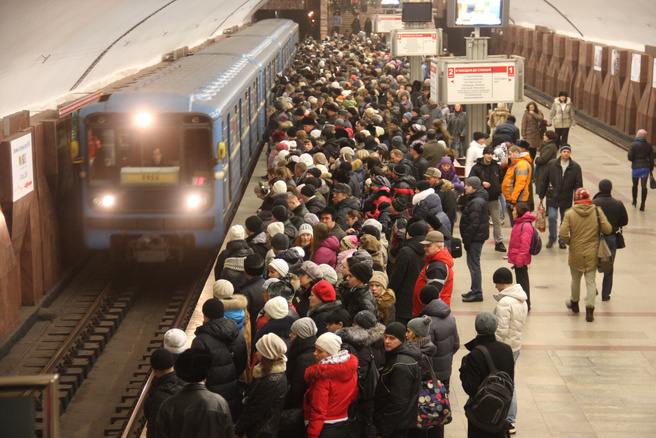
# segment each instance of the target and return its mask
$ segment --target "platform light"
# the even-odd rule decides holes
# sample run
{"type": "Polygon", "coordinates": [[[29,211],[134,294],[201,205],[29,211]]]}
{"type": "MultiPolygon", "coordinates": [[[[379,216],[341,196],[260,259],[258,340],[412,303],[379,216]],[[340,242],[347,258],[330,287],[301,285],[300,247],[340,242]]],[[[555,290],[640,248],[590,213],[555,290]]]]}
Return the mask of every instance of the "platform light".
{"type": "Polygon", "coordinates": [[[104,209],[109,209],[113,208],[116,204],[116,196],[112,194],[104,194],[99,197],[95,198],[94,199],[94,203],[98,206],[104,209]]]}
{"type": "Polygon", "coordinates": [[[137,113],[136,117],[135,118],[136,125],[142,128],[146,128],[152,125],[154,118],[152,114],[152,113],[144,111],[137,113]]]}
{"type": "Polygon", "coordinates": [[[193,192],[186,195],[185,200],[185,206],[187,210],[197,210],[206,205],[207,200],[206,197],[198,193],[193,193],[193,192]]]}
{"type": "Polygon", "coordinates": [[[309,17],[307,18],[313,18],[313,17],[315,13],[313,10],[309,12],[308,12],[307,16],[309,17]]]}

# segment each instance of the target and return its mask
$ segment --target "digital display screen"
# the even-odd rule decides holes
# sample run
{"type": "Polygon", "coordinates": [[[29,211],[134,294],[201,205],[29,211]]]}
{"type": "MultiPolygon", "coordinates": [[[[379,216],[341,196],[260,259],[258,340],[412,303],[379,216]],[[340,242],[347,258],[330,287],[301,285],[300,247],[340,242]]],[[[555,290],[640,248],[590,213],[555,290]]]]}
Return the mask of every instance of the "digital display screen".
{"type": "Polygon", "coordinates": [[[428,22],[432,21],[432,3],[426,2],[420,3],[402,3],[402,22],[428,22]]]}
{"type": "Polygon", "coordinates": [[[381,5],[386,6],[397,6],[400,4],[400,0],[382,0],[381,3],[381,5]]]}
{"type": "Polygon", "coordinates": [[[455,24],[458,26],[489,26],[502,25],[502,0],[455,0],[456,8],[455,24]]]}

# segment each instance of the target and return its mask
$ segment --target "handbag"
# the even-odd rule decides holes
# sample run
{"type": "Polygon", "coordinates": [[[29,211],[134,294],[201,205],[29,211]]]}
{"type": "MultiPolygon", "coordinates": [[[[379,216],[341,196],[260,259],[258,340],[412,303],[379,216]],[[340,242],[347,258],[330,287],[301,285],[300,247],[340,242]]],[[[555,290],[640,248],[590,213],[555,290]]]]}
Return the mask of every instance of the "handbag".
{"type": "Polygon", "coordinates": [[[537,210],[537,217],[535,225],[535,228],[543,234],[546,230],[546,213],[542,202],[541,200],[537,210]]]}
{"type": "Polygon", "coordinates": [[[616,248],[618,249],[622,249],[626,247],[625,241],[623,235],[621,227],[615,234],[616,240],[616,248]]]}
{"type": "Polygon", "coordinates": [[[608,273],[612,272],[613,265],[612,256],[610,249],[604,237],[601,232],[600,218],[598,212],[597,208],[595,206],[595,213],[597,218],[598,226],[598,230],[599,240],[597,254],[598,263],[597,268],[598,272],[603,273],[608,273]]]}
{"type": "Polygon", "coordinates": [[[650,171],[650,188],[652,189],[656,189],[656,179],[653,174],[654,173],[650,171]]]}
{"type": "Polygon", "coordinates": [[[446,387],[436,376],[429,358],[424,356],[424,360],[428,363],[430,370],[431,378],[425,381],[421,381],[417,401],[418,408],[417,413],[417,428],[425,430],[449,424],[452,420],[452,415],[446,387]]]}

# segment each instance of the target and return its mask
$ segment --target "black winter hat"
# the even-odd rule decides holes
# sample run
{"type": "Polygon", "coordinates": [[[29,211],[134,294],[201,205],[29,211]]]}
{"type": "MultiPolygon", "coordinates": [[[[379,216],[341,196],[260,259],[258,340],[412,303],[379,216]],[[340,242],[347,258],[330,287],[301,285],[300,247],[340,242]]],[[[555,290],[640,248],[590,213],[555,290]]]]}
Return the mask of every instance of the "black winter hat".
{"type": "Polygon", "coordinates": [[[306,197],[310,198],[316,194],[316,190],[314,186],[309,183],[304,185],[301,189],[301,194],[306,197]]]}
{"type": "Polygon", "coordinates": [[[421,180],[417,182],[417,188],[419,191],[423,191],[428,189],[431,188],[430,184],[428,181],[424,180],[421,180]]]}
{"type": "Polygon", "coordinates": [[[210,298],[204,302],[202,308],[202,312],[204,316],[211,320],[224,317],[224,305],[219,299],[215,298],[210,298]]]}
{"type": "Polygon", "coordinates": [[[425,236],[428,231],[428,227],[425,221],[421,220],[412,223],[407,226],[406,232],[412,237],[425,236]]]}
{"type": "Polygon", "coordinates": [[[505,267],[501,267],[496,270],[493,275],[493,283],[498,284],[513,284],[513,278],[512,273],[509,269],[505,267]]]}
{"type": "Polygon", "coordinates": [[[430,284],[423,287],[420,291],[420,302],[425,305],[429,303],[434,300],[439,298],[440,289],[434,285],[430,284]]]}
{"type": "Polygon", "coordinates": [[[370,329],[374,327],[377,323],[377,318],[375,314],[370,311],[366,310],[362,310],[357,313],[354,318],[354,322],[360,327],[364,329],[370,329]]]}
{"type": "Polygon", "coordinates": [[[244,263],[244,272],[249,275],[254,276],[258,276],[263,274],[264,270],[264,261],[259,254],[250,254],[245,258],[244,263]]]}
{"type": "Polygon", "coordinates": [[[392,322],[386,326],[384,334],[393,336],[402,342],[406,342],[406,326],[399,322],[392,322]]]}
{"type": "Polygon", "coordinates": [[[211,356],[197,350],[187,349],[179,355],[175,363],[175,371],[177,376],[181,379],[189,383],[195,383],[203,381],[207,378],[211,364],[211,356]]]}
{"type": "Polygon", "coordinates": [[[379,230],[375,227],[372,225],[366,225],[361,228],[362,235],[363,234],[368,234],[374,237],[378,240],[382,239],[381,238],[381,234],[379,230]]]}
{"type": "Polygon", "coordinates": [[[349,271],[354,277],[358,279],[363,283],[368,283],[372,276],[373,272],[372,267],[365,263],[361,262],[356,263],[349,267],[349,271]]]}
{"type": "Polygon", "coordinates": [[[155,370],[166,370],[174,366],[175,362],[175,355],[169,351],[163,348],[159,348],[153,352],[150,358],[150,363],[151,367],[155,370]]]}
{"type": "Polygon", "coordinates": [[[249,217],[248,217],[245,222],[246,229],[250,231],[255,234],[260,234],[263,230],[263,221],[258,216],[254,215],[253,215],[249,217]]]}
{"type": "Polygon", "coordinates": [[[278,221],[283,222],[289,219],[288,210],[287,206],[281,205],[276,205],[276,206],[272,208],[272,214],[274,218],[278,221]]]}
{"type": "Polygon", "coordinates": [[[274,250],[280,251],[287,250],[289,247],[289,240],[288,236],[282,233],[278,233],[271,238],[271,245],[274,250]]]}

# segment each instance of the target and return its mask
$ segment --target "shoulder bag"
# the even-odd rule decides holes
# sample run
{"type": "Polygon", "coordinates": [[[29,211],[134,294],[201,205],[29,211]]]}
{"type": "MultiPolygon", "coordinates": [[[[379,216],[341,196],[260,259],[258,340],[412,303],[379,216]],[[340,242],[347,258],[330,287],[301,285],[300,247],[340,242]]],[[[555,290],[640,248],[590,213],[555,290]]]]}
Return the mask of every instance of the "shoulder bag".
{"type": "Polygon", "coordinates": [[[613,265],[612,256],[610,249],[606,241],[604,236],[601,231],[600,219],[598,209],[599,208],[595,207],[595,214],[597,218],[598,228],[598,238],[599,240],[597,253],[598,263],[597,268],[598,272],[603,273],[607,273],[612,272],[613,265]]]}

